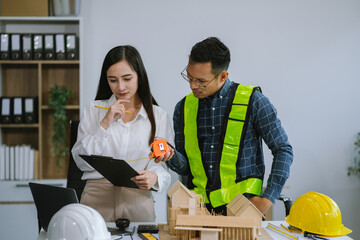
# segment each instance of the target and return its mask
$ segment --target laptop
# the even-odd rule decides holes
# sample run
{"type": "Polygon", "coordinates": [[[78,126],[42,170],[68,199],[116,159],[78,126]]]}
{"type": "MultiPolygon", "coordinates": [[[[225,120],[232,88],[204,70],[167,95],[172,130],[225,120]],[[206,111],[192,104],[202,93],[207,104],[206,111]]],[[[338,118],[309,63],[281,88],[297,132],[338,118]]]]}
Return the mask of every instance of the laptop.
{"type": "Polygon", "coordinates": [[[51,185],[35,183],[30,181],[29,184],[35,204],[37,210],[39,226],[39,232],[43,228],[46,232],[50,221],[54,214],[63,207],[69,204],[74,203],[79,203],[76,193],[74,189],[55,186],[51,185]]]}

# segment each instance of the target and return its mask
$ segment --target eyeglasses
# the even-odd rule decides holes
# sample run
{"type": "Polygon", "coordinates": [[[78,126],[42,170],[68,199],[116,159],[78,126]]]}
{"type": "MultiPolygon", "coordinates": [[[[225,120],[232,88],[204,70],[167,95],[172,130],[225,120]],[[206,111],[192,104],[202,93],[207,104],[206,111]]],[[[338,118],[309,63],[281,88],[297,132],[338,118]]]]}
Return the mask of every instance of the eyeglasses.
{"type": "Polygon", "coordinates": [[[200,82],[194,80],[189,77],[188,76],[187,71],[186,73],[187,66],[186,66],[181,73],[181,75],[187,82],[191,83],[191,82],[196,84],[200,86],[203,90],[204,89],[214,80],[223,72],[221,72],[215,75],[213,79],[212,79],[205,85],[200,82]]]}

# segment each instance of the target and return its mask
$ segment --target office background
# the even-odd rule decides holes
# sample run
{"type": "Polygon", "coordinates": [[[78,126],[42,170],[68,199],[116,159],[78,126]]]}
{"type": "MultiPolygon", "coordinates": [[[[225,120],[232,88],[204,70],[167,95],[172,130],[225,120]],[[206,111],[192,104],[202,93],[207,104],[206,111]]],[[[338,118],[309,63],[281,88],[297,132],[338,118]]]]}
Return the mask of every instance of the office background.
{"type": "MultiPolygon", "coordinates": [[[[183,80],[180,73],[186,65],[191,46],[209,36],[217,36],[230,48],[232,56],[229,72],[230,79],[239,83],[261,86],[264,93],[275,106],[294,150],[294,160],[289,178],[283,193],[294,200],[305,192],[316,191],[327,195],[337,202],[342,212],[343,224],[355,232],[349,236],[360,240],[359,221],[360,178],[356,176],[347,176],[347,167],[353,163],[354,151],[354,142],[360,129],[359,93],[360,87],[360,0],[306,0],[300,1],[278,0],[260,0],[256,1],[234,0],[221,1],[209,0],[187,0],[179,1],[157,0],[152,1],[130,0],[87,0],[82,2],[80,15],[83,19],[83,39],[82,54],[83,80],[81,88],[81,111],[88,102],[94,99],[103,59],[108,50],[117,45],[129,44],[135,46],[142,56],[150,79],[151,90],[160,105],[172,116],[175,104],[190,91],[188,83],[183,80]]],[[[271,154],[265,145],[267,175],[271,166],[271,154]]]]}

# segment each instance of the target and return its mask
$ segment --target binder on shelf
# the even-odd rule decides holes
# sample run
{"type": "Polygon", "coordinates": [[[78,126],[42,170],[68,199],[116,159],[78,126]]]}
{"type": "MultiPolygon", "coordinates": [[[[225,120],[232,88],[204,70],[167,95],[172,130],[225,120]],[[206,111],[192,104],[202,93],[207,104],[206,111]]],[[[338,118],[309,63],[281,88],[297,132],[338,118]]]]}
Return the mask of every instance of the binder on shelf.
{"type": "Polygon", "coordinates": [[[63,34],[56,34],[55,37],[55,55],[57,60],[65,60],[65,35],[63,34]]]}
{"type": "Polygon", "coordinates": [[[53,34],[45,34],[44,37],[44,42],[45,54],[44,58],[47,60],[51,60],[55,59],[55,46],[54,42],[55,42],[53,34]]]}
{"type": "Polygon", "coordinates": [[[43,60],[44,58],[44,39],[43,34],[34,34],[33,37],[33,54],[34,60],[43,60]]]}
{"type": "Polygon", "coordinates": [[[21,97],[13,97],[12,100],[12,109],[13,111],[11,115],[11,123],[19,124],[24,123],[23,116],[24,116],[24,112],[23,101],[21,97]]]}
{"type": "Polygon", "coordinates": [[[66,37],[66,59],[69,60],[74,60],[78,59],[78,52],[77,39],[75,34],[67,34],[66,37]]]}
{"type": "Polygon", "coordinates": [[[20,60],[21,58],[21,35],[19,34],[11,34],[11,60],[20,60]]]}
{"type": "Polygon", "coordinates": [[[32,35],[30,34],[23,34],[22,37],[22,59],[25,60],[31,60],[33,59],[32,54],[32,35]]]}
{"type": "Polygon", "coordinates": [[[28,124],[33,123],[37,123],[38,121],[38,97],[25,97],[23,98],[24,114],[24,123],[28,124]]]}
{"type": "Polygon", "coordinates": [[[1,52],[0,56],[1,60],[6,60],[10,59],[10,39],[9,34],[5,33],[1,33],[0,38],[0,52],[1,52]]]}
{"type": "Polygon", "coordinates": [[[1,124],[10,124],[11,122],[11,115],[12,109],[11,98],[9,97],[2,97],[0,98],[1,100],[1,124]]]}

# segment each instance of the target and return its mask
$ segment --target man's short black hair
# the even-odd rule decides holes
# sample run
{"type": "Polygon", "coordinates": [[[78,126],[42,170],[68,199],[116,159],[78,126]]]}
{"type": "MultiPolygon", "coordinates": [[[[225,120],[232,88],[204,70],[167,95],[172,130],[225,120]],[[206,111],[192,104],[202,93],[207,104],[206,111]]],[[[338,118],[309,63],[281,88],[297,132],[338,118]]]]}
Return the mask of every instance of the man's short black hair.
{"type": "Polygon", "coordinates": [[[228,69],[230,61],[230,52],[226,45],[221,42],[219,38],[213,37],[208,37],[208,38],[194,45],[191,51],[189,58],[191,62],[200,63],[204,63],[211,62],[212,66],[213,73],[218,73],[228,69]]]}

